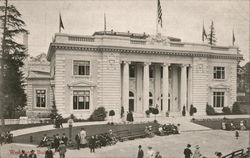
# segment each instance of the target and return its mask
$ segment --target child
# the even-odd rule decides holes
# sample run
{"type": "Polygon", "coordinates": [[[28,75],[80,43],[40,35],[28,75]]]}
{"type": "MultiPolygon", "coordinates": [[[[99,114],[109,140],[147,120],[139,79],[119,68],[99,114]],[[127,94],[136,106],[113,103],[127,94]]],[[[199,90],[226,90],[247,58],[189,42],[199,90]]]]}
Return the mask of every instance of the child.
{"type": "Polygon", "coordinates": [[[238,139],[239,135],[238,129],[237,131],[236,129],[235,134],[236,139],[238,139]]]}

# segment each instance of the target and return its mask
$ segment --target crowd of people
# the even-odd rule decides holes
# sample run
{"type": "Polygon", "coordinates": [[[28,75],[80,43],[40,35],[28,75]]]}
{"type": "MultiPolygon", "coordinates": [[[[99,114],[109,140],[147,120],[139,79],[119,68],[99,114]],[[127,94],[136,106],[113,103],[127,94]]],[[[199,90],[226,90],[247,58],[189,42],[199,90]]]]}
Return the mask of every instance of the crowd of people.
{"type": "Polygon", "coordinates": [[[5,144],[12,143],[13,141],[13,134],[9,131],[5,132],[1,132],[0,135],[0,143],[2,146],[3,142],[5,144]]]}
{"type": "Polygon", "coordinates": [[[222,125],[221,125],[223,130],[245,130],[247,129],[246,126],[247,123],[246,120],[242,120],[239,122],[235,122],[225,119],[222,121],[222,125]]]}
{"type": "Polygon", "coordinates": [[[167,124],[169,125],[165,124],[164,125],[160,125],[156,134],[161,136],[166,135],[175,134],[179,134],[179,130],[180,124],[177,124],[177,126],[173,124],[167,124]]]}

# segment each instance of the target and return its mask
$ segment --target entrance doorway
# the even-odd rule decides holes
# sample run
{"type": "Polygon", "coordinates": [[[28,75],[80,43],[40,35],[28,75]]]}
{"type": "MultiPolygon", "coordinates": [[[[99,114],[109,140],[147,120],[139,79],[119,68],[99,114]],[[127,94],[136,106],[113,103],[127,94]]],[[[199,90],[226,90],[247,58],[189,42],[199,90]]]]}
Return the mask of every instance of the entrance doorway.
{"type": "Polygon", "coordinates": [[[134,93],[130,91],[129,92],[129,111],[135,112],[134,111],[134,93]]]}

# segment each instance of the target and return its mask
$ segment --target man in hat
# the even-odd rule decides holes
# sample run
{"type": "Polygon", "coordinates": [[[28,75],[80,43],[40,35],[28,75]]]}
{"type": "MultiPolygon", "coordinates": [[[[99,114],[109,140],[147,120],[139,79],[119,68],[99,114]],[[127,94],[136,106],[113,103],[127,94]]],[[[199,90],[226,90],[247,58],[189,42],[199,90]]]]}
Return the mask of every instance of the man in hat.
{"type": "Polygon", "coordinates": [[[66,148],[66,147],[63,141],[60,141],[60,144],[58,148],[59,153],[60,157],[61,158],[65,158],[66,148]]]}
{"type": "Polygon", "coordinates": [[[28,158],[37,158],[37,156],[34,152],[36,151],[32,150],[31,149],[31,154],[29,154],[28,158]]]}
{"type": "Polygon", "coordinates": [[[196,145],[195,148],[196,148],[193,155],[193,158],[201,158],[202,157],[202,153],[201,155],[199,148],[200,149],[199,145],[196,145]]]}
{"type": "Polygon", "coordinates": [[[19,156],[19,158],[28,158],[26,152],[25,154],[25,150],[22,150],[22,152],[19,156]]]}
{"type": "Polygon", "coordinates": [[[187,144],[187,148],[184,149],[184,152],[185,158],[191,158],[192,152],[190,149],[191,145],[189,144],[187,144]]]}
{"type": "Polygon", "coordinates": [[[144,156],[144,151],[142,150],[142,146],[140,144],[138,147],[138,151],[137,158],[143,158],[144,156]]]}
{"type": "Polygon", "coordinates": [[[50,146],[49,146],[46,152],[45,153],[45,158],[53,158],[53,153],[50,146]]]}
{"type": "Polygon", "coordinates": [[[156,158],[162,158],[162,156],[161,156],[159,151],[157,151],[155,157],[156,158]]]}

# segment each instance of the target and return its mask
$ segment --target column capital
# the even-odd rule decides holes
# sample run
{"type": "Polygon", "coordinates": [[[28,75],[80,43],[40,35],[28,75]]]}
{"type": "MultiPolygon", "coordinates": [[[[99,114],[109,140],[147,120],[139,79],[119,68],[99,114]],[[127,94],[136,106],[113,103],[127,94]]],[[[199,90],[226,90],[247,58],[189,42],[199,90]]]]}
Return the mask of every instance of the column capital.
{"type": "Polygon", "coordinates": [[[181,64],[182,69],[184,67],[188,67],[190,65],[188,64],[181,64]]]}
{"type": "Polygon", "coordinates": [[[151,62],[144,62],[143,65],[146,66],[151,65],[151,62]]]}
{"type": "Polygon", "coordinates": [[[167,66],[170,66],[172,64],[170,63],[165,62],[161,65],[165,67],[167,66]]]}
{"type": "Polygon", "coordinates": [[[123,60],[123,64],[131,64],[131,61],[125,60],[123,60]]]}

